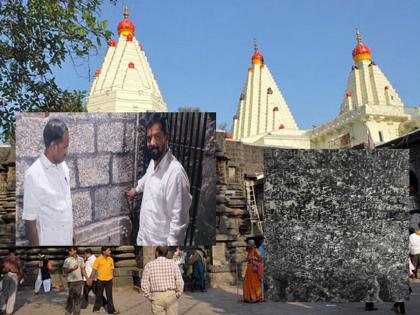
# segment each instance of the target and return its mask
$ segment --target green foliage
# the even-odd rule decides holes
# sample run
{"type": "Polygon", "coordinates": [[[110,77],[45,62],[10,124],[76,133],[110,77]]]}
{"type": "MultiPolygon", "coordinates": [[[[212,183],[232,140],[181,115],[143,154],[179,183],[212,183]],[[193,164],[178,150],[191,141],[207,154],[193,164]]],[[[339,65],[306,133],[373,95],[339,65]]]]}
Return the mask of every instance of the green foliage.
{"type": "Polygon", "coordinates": [[[11,141],[14,132],[15,112],[20,111],[84,111],[82,103],[85,92],[63,90],[56,84],[53,73],[54,68],[61,67],[66,58],[70,58],[75,66],[87,65],[90,54],[95,53],[102,40],[107,39],[111,36],[111,32],[106,29],[107,21],[99,21],[101,0],[0,0],[0,130],[4,130],[0,137],[0,141],[11,141]]]}

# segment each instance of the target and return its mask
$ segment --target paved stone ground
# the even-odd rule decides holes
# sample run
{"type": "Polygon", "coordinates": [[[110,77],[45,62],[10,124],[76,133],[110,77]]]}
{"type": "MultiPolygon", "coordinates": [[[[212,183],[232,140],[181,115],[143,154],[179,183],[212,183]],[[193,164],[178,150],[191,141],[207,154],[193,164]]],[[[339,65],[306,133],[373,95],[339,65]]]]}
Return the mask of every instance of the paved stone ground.
{"type": "MultiPolygon", "coordinates": [[[[191,315],[230,314],[241,314],[276,315],[287,314],[306,315],[313,314],[317,315],[332,314],[342,315],[365,314],[381,315],[382,314],[396,314],[391,311],[392,303],[375,303],[379,310],[375,312],[365,313],[363,303],[327,304],[329,303],[278,303],[268,302],[256,304],[245,304],[240,302],[236,287],[226,287],[228,288],[209,289],[207,293],[196,293],[186,292],[180,300],[179,315],[191,315]]],[[[18,298],[15,310],[15,315],[53,315],[64,314],[64,307],[66,300],[66,292],[59,292],[55,291],[48,295],[42,293],[35,296],[31,290],[23,290],[18,292],[18,298]]],[[[121,312],[121,314],[151,314],[150,308],[150,304],[141,294],[134,290],[126,290],[115,290],[114,299],[116,306],[121,312]]],[[[406,302],[406,310],[408,315],[420,314],[420,282],[412,283],[413,292],[410,298],[410,301],[406,302]]],[[[92,304],[90,304],[88,309],[81,312],[81,315],[92,314],[92,304]]],[[[101,310],[100,314],[106,314],[105,310],[101,310]]],[[[93,304],[93,295],[90,301],[93,304]]]]}

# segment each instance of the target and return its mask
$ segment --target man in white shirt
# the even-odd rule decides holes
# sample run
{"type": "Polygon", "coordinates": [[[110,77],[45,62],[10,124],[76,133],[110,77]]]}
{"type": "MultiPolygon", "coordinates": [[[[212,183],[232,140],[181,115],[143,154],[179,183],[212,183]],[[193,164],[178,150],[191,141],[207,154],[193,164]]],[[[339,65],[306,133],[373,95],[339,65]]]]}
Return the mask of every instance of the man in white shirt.
{"type": "MultiPolygon", "coordinates": [[[[92,290],[96,297],[97,283],[97,276],[93,277],[93,281],[91,286],[87,286],[87,280],[90,276],[92,272],[92,267],[96,259],[96,256],[91,252],[93,251],[89,248],[84,251],[84,255],[85,267],[87,278],[83,277],[83,283],[84,281],[83,290],[83,294],[82,309],[86,309],[88,305],[89,297],[89,292],[92,290]]],[[[107,302],[104,296],[103,298],[103,306],[106,307],[107,302]]]]}
{"type": "Polygon", "coordinates": [[[165,119],[155,114],[154,114],[146,125],[147,141],[147,146],[152,158],[145,175],[139,180],[136,188],[132,188],[127,192],[128,198],[133,198],[141,192],[143,192],[143,196],[140,213],[139,231],[137,237],[137,246],[154,245],[167,245],[172,246],[183,245],[189,221],[189,210],[192,198],[190,192],[190,186],[188,177],[184,169],[177,159],[173,156],[168,146],[168,141],[169,137],[165,119]]]}
{"type": "Polygon", "coordinates": [[[73,244],[73,216],[71,195],[70,188],[70,177],[69,170],[64,160],[68,152],[69,140],[69,134],[68,129],[64,122],[58,119],[50,119],[44,128],[43,135],[45,147],[45,151],[28,169],[25,173],[24,188],[23,221],[25,219],[30,246],[69,246],[73,244]]]}
{"type": "Polygon", "coordinates": [[[420,269],[420,222],[419,224],[419,230],[418,230],[414,233],[412,233],[409,237],[409,251],[410,257],[415,269],[414,276],[415,274],[415,278],[417,278],[417,269],[420,269]]]}

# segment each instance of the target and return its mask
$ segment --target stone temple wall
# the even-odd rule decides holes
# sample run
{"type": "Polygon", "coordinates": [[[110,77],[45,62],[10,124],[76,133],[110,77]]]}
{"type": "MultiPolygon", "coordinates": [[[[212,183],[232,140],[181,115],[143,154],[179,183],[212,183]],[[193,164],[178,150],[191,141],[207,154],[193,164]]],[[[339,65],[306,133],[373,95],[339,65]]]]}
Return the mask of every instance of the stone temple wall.
{"type": "Polygon", "coordinates": [[[323,301],[340,302],[382,301],[392,302],[408,296],[408,259],[407,255],[408,237],[408,220],[407,197],[409,163],[408,150],[378,150],[371,152],[363,150],[345,150],[330,151],[266,149],[265,154],[265,188],[264,199],[266,215],[265,227],[266,237],[266,250],[269,260],[266,267],[266,273],[270,282],[269,296],[274,300],[301,301],[323,301]]]}
{"type": "Polygon", "coordinates": [[[216,219],[216,245],[212,247],[212,264],[210,267],[210,277],[212,286],[235,285],[242,280],[246,267],[246,239],[255,235],[249,235],[250,227],[249,214],[247,210],[246,199],[244,188],[244,176],[247,174],[263,173],[264,160],[263,147],[247,145],[237,141],[225,140],[226,133],[222,132],[216,132],[216,142],[217,146],[216,151],[217,176],[216,219]]]}
{"type": "MultiPolygon", "coordinates": [[[[264,148],[263,146],[248,145],[238,141],[225,140],[225,145],[224,145],[226,156],[229,160],[229,166],[238,168],[236,177],[235,181],[242,183],[243,179],[243,175],[251,173],[264,173],[264,154],[263,156],[264,148]]],[[[231,177],[229,180],[230,184],[234,182],[234,178],[231,177]]]]}
{"type": "MultiPolygon", "coordinates": [[[[132,113],[66,113],[34,114],[17,114],[16,144],[17,160],[16,164],[17,172],[17,238],[17,244],[21,246],[27,245],[24,224],[21,219],[23,202],[23,190],[24,172],[39,156],[44,150],[42,135],[43,129],[49,118],[56,117],[64,121],[68,126],[70,135],[70,147],[66,162],[69,167],[70,172],[74,217],[74,222],[76,229],[76,244],[85,245],[122,245],[131,243],[131,226],[130,215],[131,205],[126,198],[124,190],[128,187],[133,185],[135,132],[136,114],[132,113]]],[[[145,139],[145,123],[139,125],[139,139],[145,139]]],[[[141,160],[142,148],[138,159],[141,160]]],[[[138,114],[142,119],[145,114],[138,114]]]]}
{"type": "Polygon", "coordinates": [[[16,202],[16,197],[15,188],[16,184],[15,171],[15,148],[7,145],[2,145],[0,148],[0,247],[9,246],[13,246],[15,243],[15,224],[16,202]]]}
{"type": "Polygon", "coordinates": [[[241,187],[241,195],[234,198],[226,196],[226,192],[228,188],[229,172],[228,166],[229,160],[226,155],[226,148],[225,133],[216,132],[216,159],[217,179],[216,190],[217,188],[216,203],[216,244],[212,248],[212,263],[209,271],[210,285],[216,287],[226,285],[235,285],[237,282],[237,273],[242,261],[244,260],[244,255],[245,237],[241,236],[239,228],[246,207],[241,187]]]}

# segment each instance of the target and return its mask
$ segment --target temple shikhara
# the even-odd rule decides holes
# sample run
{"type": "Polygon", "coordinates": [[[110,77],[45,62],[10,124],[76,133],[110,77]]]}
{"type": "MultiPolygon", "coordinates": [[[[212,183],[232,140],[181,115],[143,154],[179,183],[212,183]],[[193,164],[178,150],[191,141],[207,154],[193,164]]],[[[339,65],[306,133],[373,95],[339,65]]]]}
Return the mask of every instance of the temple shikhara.
{"type": "Polygon", "coordinates": [[[164,101],[157,83],[148,61],[143,47],[135,37],[135,25],[129,18],[128,8],[125,6],[124,15],[124,19],[119,23],[117,28],[119,36],[118,40],[110,39],[108,42],[108,47],[102,67],[96,70],[95,78],[88,96],[87,105],[88,112],[144,112],[148,111],[163,112],[167,112],[167,107],[164,101]]]}
{"type": "Polygon", "coordinates": [[[240,96],[237,112],[233,118],[232,131],[227,137],[248,144],[274,146],[286,148],[320,149],[348,148],[366,144],[379,144],[387,142],[406,134],[420,127],[420,108],[406,107],[395,89],[378,65],[373,61],[370,48],[362,42],[361,35],[357,30],[356,38],[357,44],[352,53],[354,64],[351,69],[344,92],[339,114],[336,118],[310,130],[299,130],[287,103],[265,63],[262,55],[256,46],[252,59],[252,67],[249,68],[244,88],[240,96]]]}
{"type": "Polygon", "coordinates": [[[290,111],[286,102],[271,73],[256,45],[255,46],[255,51],[252,57],[252,65],[248,70],[247,79],[239,100],[238,111],[233,120],[233,139],[243,139],[247,142],[254,142],[259,140],[261,134],[266,134],[274,130],[283,129],[287,126],[290,133],[297,135],[301,133],[290,111]]]}

